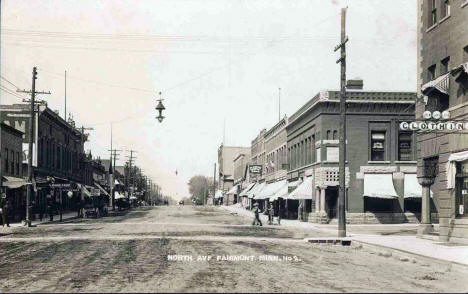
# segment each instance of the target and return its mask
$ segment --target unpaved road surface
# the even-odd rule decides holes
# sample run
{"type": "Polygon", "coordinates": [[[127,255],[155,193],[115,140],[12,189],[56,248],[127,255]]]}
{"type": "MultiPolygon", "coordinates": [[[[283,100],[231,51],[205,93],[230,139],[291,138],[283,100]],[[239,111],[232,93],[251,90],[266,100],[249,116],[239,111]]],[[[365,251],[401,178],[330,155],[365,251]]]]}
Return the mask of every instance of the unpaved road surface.
{"type": "Polygon", "coordinates": [[[466,292],[468,288],[468,270],[448,264],[413,258],[399,258],[395,256],[369,251],[360,246],[318,245],[303,242],[303,238],[325,236],[323,232],[311,229],[274,226],[251,227],[249,218],[231,214],[219,208],[187,207],[161,207],[136,209],[120,216],[97,219],[72,220],[61,224],[41,225],[34,228],[20,228],[0,229],[4,235],[0,238],[0,292],[7,292],[466,292]]]}

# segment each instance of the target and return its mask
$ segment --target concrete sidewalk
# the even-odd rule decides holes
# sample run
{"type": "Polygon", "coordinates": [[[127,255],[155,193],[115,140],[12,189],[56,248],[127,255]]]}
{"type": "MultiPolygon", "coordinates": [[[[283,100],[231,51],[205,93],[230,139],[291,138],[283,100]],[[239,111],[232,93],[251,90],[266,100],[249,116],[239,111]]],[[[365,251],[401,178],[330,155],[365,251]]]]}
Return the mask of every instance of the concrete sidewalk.
{"type": "MultiPolygon", "coordinates": [[[[54,215],[53,221],[51,221],[50,222],[49,217],[46,213],[46,216],[45,214],[42,221],[39,220],[39,219],[32,221],[31,222],[31,223],[33,226],[43,224],[51,223],[55,223],[59,222],[60,218],[60,215],[54,215]]],[[[62,221],[67,220],[69,220],[77,217],[77,212],[75,211],[71,212],[70,212],[62,214],[62,221]]],[[[20,222],[17,222],[15,223],[10,223],[10,226],[13,227],[21,227],[25,226],[20,222]]]]}
{"type": "MultiPolygon", "coordinates": [[[[352,241],[385,249],[396,250],[403,253],[417,255],[442,261],[459,264],[459,265],[468,266],[468,245],[452,243],[442,243],[437,241],[419,238],[415,235],[387,235],[363,233],[353,233],[353,227],[358,227],[362,228],[368,226],[370,232],[377,227],[387,227],[392,225],[382,224],[380,225],[347,225],[348,236],[352,241]]],[[[292,227],[297,227],[308,228],[324,232],[329,233],[331,237],[336,237],[337,229],[336,225],[322,225],[303,222],[296,220],[281,220],[281,226],[292,227]]],[[[254,215],[253,212],[236,205],[230,206],[222,206],[220,207],[232,213],[236,213],[253,219],[254,215]]],[[[269,217],[261,214],[261,221],[265,220],[266,225],[269,217]]],[[[414,225],[408,224],[408,227],[414,227],[414,225]]]]}

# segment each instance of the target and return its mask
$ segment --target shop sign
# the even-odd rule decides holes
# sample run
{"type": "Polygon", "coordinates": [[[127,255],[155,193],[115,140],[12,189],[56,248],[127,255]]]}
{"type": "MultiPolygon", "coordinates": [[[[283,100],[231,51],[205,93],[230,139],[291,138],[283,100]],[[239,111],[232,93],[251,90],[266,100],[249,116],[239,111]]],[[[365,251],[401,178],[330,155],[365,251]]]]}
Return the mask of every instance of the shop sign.
{"type": "Polygon", "coordinates": [[[431,112],[426,110],[423,114],[423,119],[425,120],[419,121],[405,122],[401,122],[399,126],[401,130],[407,131],[428,132],[442,132],[440,131],[449,132],[464,131],[468,130],[468,121],[449,121],[450,115],[449,111],[445,111],[441,113],[438,111],[431,112]]]}
{"type": "Polygon", "coordinates": [[[262,174],[262,165],[250,165],[249,168],[249,173],[252,174],[262,174]]]}
{"type": "Polygon", "coordinates": [[[459,205],[459,214],[462,215],[464,214],[464,205],[459,205]]]}
{"type": "Polygon", "coordinates": [[[71,188],[71,184],[69,183],[53,183],[55,184],[50,184],[50,187],[55,188],[71,188]]]}

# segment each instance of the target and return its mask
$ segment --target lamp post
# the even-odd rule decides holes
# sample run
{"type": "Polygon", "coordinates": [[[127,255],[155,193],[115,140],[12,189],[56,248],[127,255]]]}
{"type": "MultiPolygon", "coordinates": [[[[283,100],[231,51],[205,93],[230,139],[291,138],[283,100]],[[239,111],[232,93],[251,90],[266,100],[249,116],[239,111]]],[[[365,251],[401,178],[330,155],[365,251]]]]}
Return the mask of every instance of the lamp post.
{"type": "Polygon", "coordinates": [[[159,115],[156,117],[160,123],[162,122],[165,117],[163,116],[162,115],[162,111],[166,109],[162,103],[163,99],[161,97],[162,93],[160,91],[159,93],[160,99],[156,100],[159,102],[155,109],[159,112],[159,115]]]}

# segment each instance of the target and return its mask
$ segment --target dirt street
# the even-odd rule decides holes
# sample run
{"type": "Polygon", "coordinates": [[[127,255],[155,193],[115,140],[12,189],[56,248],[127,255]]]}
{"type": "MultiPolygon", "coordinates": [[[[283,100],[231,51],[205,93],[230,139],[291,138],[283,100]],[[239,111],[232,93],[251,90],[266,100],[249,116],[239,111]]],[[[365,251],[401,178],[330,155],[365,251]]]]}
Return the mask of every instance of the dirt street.
{"type": "Polygon", "coordinates": [[[61,224],[40,225],[34,228],[19,228],[1,229],[0,246],[0,292],[7,292],[235,292],[466,292],[468,288],[466,281],[468,270],[441,263],[434,263],[414,257],[405,259],[369,251],[360,246],[316,245],[302,241],[306,237],[326,236],[325,233],[311,229],[274,226],[250,227],[251,219],[211,207],[173,207],[138,208],[120,216],[97,219],[72,220],[61,224]]]}

